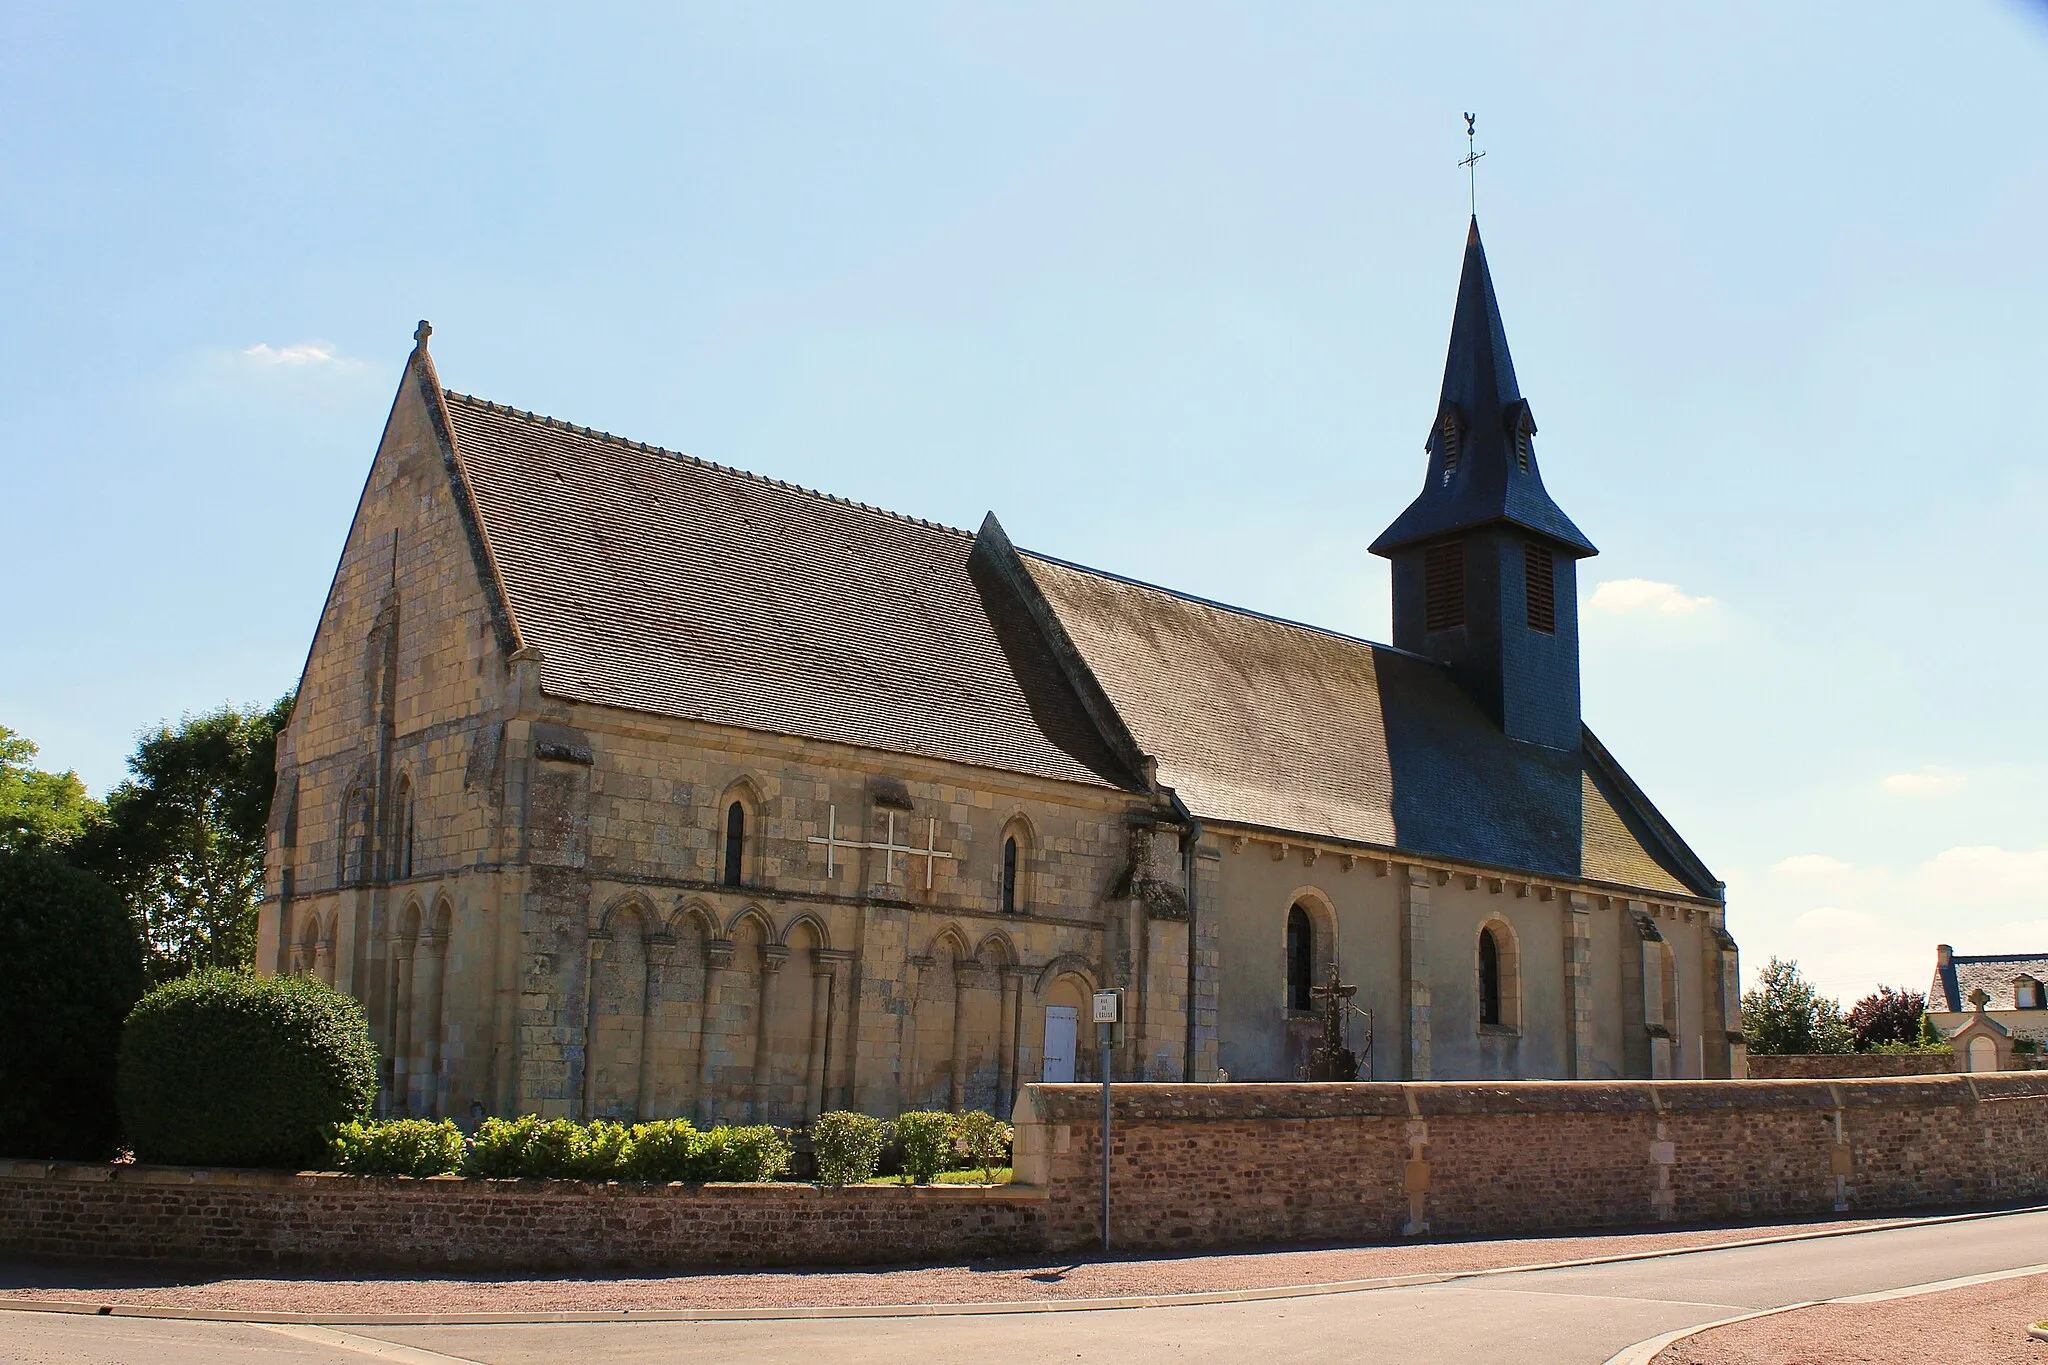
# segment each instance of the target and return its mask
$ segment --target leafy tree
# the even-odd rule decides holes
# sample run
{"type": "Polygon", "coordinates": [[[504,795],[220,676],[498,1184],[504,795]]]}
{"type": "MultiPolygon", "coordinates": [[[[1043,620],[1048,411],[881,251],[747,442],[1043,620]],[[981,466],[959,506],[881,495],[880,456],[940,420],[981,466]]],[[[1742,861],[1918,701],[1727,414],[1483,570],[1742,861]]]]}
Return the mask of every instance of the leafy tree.
{"type": "Polygon", "coordinates": [[[35,743],[0,725],[0,849],[42,845],[64,845],[76,839],[99,816],[101,805],[91,799],[75,772],[51,773],[29,766],[39,751],[35,743]]]}
{"type": "Polygon", "coordinates": [[[248,966],[254,961],[256,910],[262,892],[265,837],[273,791],[276,742],[295,700],[290,693],[266,710],[243,712],[228,706],[143,736],[128,764],[133,776],[109,794],[104,817],[74,844],[74,860],[104,878],[125,897],[143,929],[149,978],[159,982],[205,966],[248,966]]]}
{"type": "Polygon", "coordinates": [[[143,989],[142,950],[134,922],[118,896],[98,879],[74,867],[53,849],[28,847],[0,850],[0,1157],[103,1159],[113,1154],[119,1134],[115,1103],[115,1058],[124,1019],[143,989]]]}
{"type": "Polygon", "coordinates": [[[1925,1016],[1925,996],[1919,993],[1880,985],[1877,991],[1857,1001],[1846,1017],[1855,1035],[1856,1049],[1865,1053],[1882,1044],[1911,1044],[1920,1041],[1922,1020],[1925,1016]]]}
{"type": "Polygon", "coordinates": [[[1797,962],[1772,958],[1764,969],[1758,987],[1743,995],[1743,1029],[1751,1052],[1761,1055],[1800,1054],[1845,1054],[1854,1050],[1855,1034],[1836,1001],[1819,996],[1801,974],[1797,962]]]}

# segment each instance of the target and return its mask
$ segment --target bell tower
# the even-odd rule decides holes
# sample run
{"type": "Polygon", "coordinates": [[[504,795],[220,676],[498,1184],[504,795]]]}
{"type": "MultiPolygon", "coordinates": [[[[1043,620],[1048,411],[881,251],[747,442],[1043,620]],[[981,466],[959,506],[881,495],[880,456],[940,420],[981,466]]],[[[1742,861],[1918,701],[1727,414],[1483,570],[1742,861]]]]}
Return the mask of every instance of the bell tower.
{"type": "Polygon", "coordinates": [[[1369,548],[1392,562],[1394,645],[1442,662],[1510,739],[1575,751],[1581,744],[1576,564],[1598,551],[1551,499],[1543,484],[1534,448],[1535,420],[1518,386],[1475,217],[1470,224],[1440,399],[1426,446],[1428,457],[1423,491],[1369,548]]]}

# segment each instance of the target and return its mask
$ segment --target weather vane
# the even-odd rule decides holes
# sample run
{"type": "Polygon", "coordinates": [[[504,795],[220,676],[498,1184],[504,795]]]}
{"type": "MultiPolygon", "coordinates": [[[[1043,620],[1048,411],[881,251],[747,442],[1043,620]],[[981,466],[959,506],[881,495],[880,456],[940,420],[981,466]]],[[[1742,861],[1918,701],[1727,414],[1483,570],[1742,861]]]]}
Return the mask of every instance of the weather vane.
{"type": "Polygon", "coordinates": [[[1467,125],[1468,147],[1468,156],[1460,161],[1459,165],[1468,169],[1468,190],[1472,215],[1476,217],[1476,163],[1487,153],[1476,149],[1476,115],[1467,111],[1463,116],[1467,125]]]}

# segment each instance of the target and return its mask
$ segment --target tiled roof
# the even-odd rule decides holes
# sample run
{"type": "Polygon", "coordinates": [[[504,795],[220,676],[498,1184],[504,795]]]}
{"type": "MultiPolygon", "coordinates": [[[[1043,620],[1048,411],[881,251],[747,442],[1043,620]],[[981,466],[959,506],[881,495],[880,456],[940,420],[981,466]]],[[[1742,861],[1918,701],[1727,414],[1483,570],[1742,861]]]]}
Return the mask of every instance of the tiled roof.
{"type": "Polygon", "coordinates": [[[2015,984],[2023,976],[2048,985],[2048,955],[1955,955],[1949,968],[1937,967],[1928,994],[1928,1008],[1953,1012],[1974,1010],[1969,998],[1975,990],[1982,989],[1989,998],[1988,1010],[2010,1010],[2018,1008],[2015,984]]]}
{"type": "Polygon", "coordinates": [[[968,569],[971,535],[450,392],[445,396],[453,434],[523,639],[542,650],[542,687],[564,698],[920,755],[1100,786],[1131,783],[1070,692],[1040,635],[1007,593],[992,593],[968,569]]]}
{"type": "Polygon", "coordinates": [[[1027,553],[1028,571],[1142,749],[1157,759],[1159,777],[1200,817],[1680,895],[1713,895],[1712,876],[1665,851],[1640,814],[1632,827],[1619,811],[1638,804],[1585,755],[1508,740],[1439,664],[1385,646],[1197,599],[1027,553]]]}
{"type": "Polygon", "coordinates": [[[1439,664],[1383,646],[1173,593],[1012,549],[995,525],[975,536],[451,392],[445,395],[451,432],[521,640],[542,650],[541,685],[552,696],[1103,786],[1139,789],[1138,752],[1157,759],[1159,780],[1204,818],[1671,894],[1715,895],[1715,883],[1588,734],[1583,752],[1508,741],[1439,664]],[[1092,684],[1060,662],[1069,643],[1092,684]]]}

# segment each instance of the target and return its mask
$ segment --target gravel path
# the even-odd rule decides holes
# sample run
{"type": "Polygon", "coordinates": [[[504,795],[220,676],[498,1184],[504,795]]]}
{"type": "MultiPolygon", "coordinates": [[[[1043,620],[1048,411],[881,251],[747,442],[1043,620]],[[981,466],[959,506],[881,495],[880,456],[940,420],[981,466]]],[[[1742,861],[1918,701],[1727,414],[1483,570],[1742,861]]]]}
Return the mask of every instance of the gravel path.
{"type": "Polygon", "coordinates": [[[1815,1230],[1881,1227],[1898,1219],[1864,1219],[1538,1238],[1276,1250],[1218,1255],[963,1264],[901,1268],[600,1277],[256,1278],[157,1268],[0,1264],[0,1298],[34,1298],[231,1311],[327,1313],[476,1313],[917,1304],[1076,1299],[1269,1288],[1435,1272],[1471,1270],[1640,1253],[1815,1230]]]}
{"type": "Polygon", "coordinates": [[[2048,1317],[2048,1275],[2023,1277],[1873,1304],[1822,1305],[1714,1329],[1681,1342],[1659,1354],[1653,1365],[1805,1365],[1809,1362],[1836,1363],[1938,1361],[1948,1365],[2048,1365],[2048,1345],[2027,1336],[2026,1325],[2048,1317]]]}

